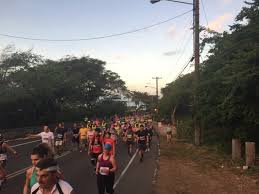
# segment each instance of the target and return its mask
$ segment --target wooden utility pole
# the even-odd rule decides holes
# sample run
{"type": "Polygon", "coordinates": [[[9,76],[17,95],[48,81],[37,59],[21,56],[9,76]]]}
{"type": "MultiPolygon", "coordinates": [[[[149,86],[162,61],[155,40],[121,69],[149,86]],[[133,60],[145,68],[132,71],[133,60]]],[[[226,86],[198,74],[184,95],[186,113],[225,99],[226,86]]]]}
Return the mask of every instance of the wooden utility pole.
{"type": "Polygon", "coordinates": [[[194,141],[195,145],[200,145],[201,143],[201,137],[202,135],[200,123],[200,117],[198,103],[199,102],[198,95],[198,87],[200,79],[199,65],[200,63],[200,52],[199,33],[199,0],[193,0],[193,13],[194,37],[194,43],[193,41],[194,47],[195,67],[194,77],[195,81],[194,96],[194,117],[195,137],[194,141]]]}
{"type": "Polygon", "coordinates": [[[159,95],[158,94],[158,80],[163,78],[159,77],[153,77],[151,78],[156,80],[156,108],[158,108],[159,95]]]}
{"type": "Polygon", "coordinates": [[[245,143],[246,155],[246,166],[249,166],[250,167],[255,165],[255,142],[247,142],[245,143]]]}

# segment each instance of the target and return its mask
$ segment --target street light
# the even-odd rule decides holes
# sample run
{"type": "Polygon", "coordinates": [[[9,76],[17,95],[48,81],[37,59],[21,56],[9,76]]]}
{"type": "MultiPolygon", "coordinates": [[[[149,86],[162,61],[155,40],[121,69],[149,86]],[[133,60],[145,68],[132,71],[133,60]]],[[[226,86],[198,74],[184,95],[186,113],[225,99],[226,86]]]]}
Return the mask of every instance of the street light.
{"type": "MultiPolygon", "coordinates": [[[[179,3],[186,4],[193,5],[193,3],[186,2],[174,0],[165,0],[168,1],[179,3]]],[[[150,2],[153,4],[160,2],[162,0],[151,0],[150,2]]]]}
{"type": "MultiPolygon", "coordinates": [[[[199,34],[199,0],[193,0],[193,3],[186,2],[182,1],[172,0],[164,0],[165,1],[170,1],[178,3],[187,4],[193,5],[193,15],[194,39],[194,46],[193,44],[194,49],[195,69],[194,73],[195,83],[194,103],[194,117],[195,133],[195,137],[194,141],[196,145],[200,145],[201,143],[201,138],[200,117],[198,113],[199,108],[198,105],[198,85],[200,77],[199,72],[200,55],[199,34]]],[[[149,1],[153,4],[162,1],[162,0],[151,0],[149,1]]]]}

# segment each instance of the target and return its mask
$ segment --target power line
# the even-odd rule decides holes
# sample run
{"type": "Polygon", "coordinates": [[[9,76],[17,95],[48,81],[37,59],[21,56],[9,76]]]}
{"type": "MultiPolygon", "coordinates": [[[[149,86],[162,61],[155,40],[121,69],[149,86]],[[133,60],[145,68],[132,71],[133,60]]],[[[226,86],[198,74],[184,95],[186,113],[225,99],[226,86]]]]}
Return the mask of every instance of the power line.
{"type": "Polygon", "coordinates": [[[207,16],[205,9],[205,7],[203,1],[204,0],[201,0],[203,10],[205,18],[207,25],[208,30],[209,28],[209,26],[207,16]]]}
{"type": "Polygon", "coordinates": [[[194,60],[194,56],[190,57],[190,58],[186,64],[179,73],[175,80],[179,78],[184,71],[190,63],[191,62],[194,60]]]}
{"type": "MultiPolygon", "coordinates": [[[[183,47],[184,44],[182,43],[185,42],[186,36],[189,29],[189,25],[193,25],[192,24],[192,22],[189,24],[189,21],[185,27],[184,26],[185,31],[183,37],[183,39],[179,39],[178,44],[177,42],[177,47],[176,51],[180,50],[178,51],[182,50],[181,47],[183,47]]],[[[171,71],[167,74],[166,79],[167,82],[169,78],[170,80],[171,74],[172,76],[173,71],[171,71]]],[[[179,57],[176,63],[177,65],[178,63],[179,57]]],[[[184,50],[183,52],[185,51],[185,47],[183,50],[184,50]]],[[[181,55],[182,57],[182,54],[181,55]]]]}
{"type": "Polygon", "coordinates": [[[192,9],[176,16],[163,21],[158,22],[154,24],[144,27],[133,30],[128,31],[120,33],[116,33],[108,35],[94,37],[86,38],[81,38],[63,39],[53,39],[35,38],[27,37],[23,36],[19,36],[7,34],[0,33],[0,36],[11,38],[27,40],[38,41],[58,42],[60,42],[85,41],[95,40],[108,38],[125,35],[138,32],[141,31],[146,30],[153,27],[158,26],[162,24],[166,23],[189,13],[193,11],[193,9],[192,9]]]}
{"type": "MultiPolygon", "coordinates": [[[[188,44],[189,44],[191,37],[192,37],[191,34],[190,34],[187,40],[184,45],[183,51],[179,57],[178,58],[176,62],[176,66],[178,66],[178,63],[182,57],[185,52],[186,49],[188,44]]],[[[172,73],[171,71],[170,76],[171,78],[172,73]]]]}

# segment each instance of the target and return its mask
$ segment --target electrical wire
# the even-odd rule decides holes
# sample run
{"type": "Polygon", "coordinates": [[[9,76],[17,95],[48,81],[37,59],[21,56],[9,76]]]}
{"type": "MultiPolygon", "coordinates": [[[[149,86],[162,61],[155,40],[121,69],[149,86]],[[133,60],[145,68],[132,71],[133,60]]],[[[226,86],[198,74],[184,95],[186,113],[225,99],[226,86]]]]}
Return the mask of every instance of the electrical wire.
{"type": "MultiPolygon", "coordinates": [[[[176,62],[176,66],[178,66],[178,64],[183,55],[184,54],[188,44],[189,44],[191,38],[192,38],[191,34],[190,34],[187,40],[184,45],[183,51],[179,57],[178,58],[176,62]]],[[[170,78],[172,74],[171,72],[170,76],[170,78]]]]}
{"type": "Polygon", "coordinates": [[[39,41],[58,42],[65,42],[82,41],[86,41],[102,39],[108,38],[125,35],[134,33],[152,28],[171,21],[175,19],[185,15],[193,11],[193,9],[192,9],[176,16],[163,21],[158,22],[154,24],[144,27],[133,30],[128,31],[120,33],[116,33],[108,35],[94,37],[86,38],[80,38],[62,39],[53,39],[35,38],[27,37],[23,36],[19,36],[7,34],[0,33],[0,36],[11,38],[27,40],[35,41],[39,41]]]}
{"type": "Polygon", "coordinates": [[[201,2],[204,14],[205,19],[207,24],[207,28],[209,29],[209,26],[207,16],[205,9],[205,7],[203,1],[204,0],[201,0],[201,2]]]}
{"type": "MultiPolygon", "coordinates": [[[[183,37],[183,39],[179,39],[178,44],[177,42],[177,47],[176,51],[180,50],[179,51],[183,49],[180,47],[184,47],[182,46],[186,45],[181,43],[185,42],[187,33],[189,30],[189,25],[193,25],[192,24],[192,22],[189,24],[189,21],[185,27],[184,26],[185,31],[183,37]]],[[[173,71],[171,71],[167,74],[166,78],[166,82],[167,81],[171,78],[173,71]]],[[[178,57],[176,64],[178,64],[179,59],[178,57]]],[[[185,47],[183,50],[184,50],[183,52],[185,51],[185,47]]],[[[182,54],[181,55],[182,57],[182,54]]]]}
{"type": "Polygon", "coordinates": [[[184,71],[193,60],[194,60],[194,56],[191,56],[187,63],[186,64],[179,73],[175,79],[175,80],[179,78],[182,74],[184,71]]]}

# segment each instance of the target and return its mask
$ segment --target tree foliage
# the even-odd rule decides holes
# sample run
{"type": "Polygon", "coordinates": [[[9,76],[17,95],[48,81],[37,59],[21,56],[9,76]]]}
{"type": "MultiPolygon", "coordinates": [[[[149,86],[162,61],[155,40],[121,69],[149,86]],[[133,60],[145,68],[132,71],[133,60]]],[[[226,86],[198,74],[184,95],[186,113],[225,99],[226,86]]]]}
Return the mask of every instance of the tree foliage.
{"type": "MultiPolygon", "coordinates": [[[[199,90],[199,113],[202,119],[202,127],[204,128],[205,140],[211,136],[212,129],[214,137],[223,141],[227,141],[234,136],[242,136],[247,139],[254,140],[259,137],[259,135],[256,129],[259,125],[259,116],[258,111],[259,103],[258,99],[259,93],[259,68],[258,64],[259,38],[259,0],[254,0],[250,2],[246,2],[247,6],[243,8],[237,16],[234,24],[230,26],[230,32],[219,33],[214,31],[207,31],[201,45],[202,50],[207,48],[208,52],[207,59],[201,65],[199,90]],[[225,130],[214,130],[216,128],[225,130]]],[[[193,104],[192,96],[193,80],[193,74],[188,74],[167,85],[162,91],[163,97],[160,104],[164,114],[170,114],[171,108],[177,104],[193,104]]]]}
{"type": "MultiPolygon", "coordinates": [[[[0,69],[0,108],[1,106],[0,118],[2,127],[10,127],[21,126],[46,122],[54,122],[58,120],[71,120],[80,119],[86,115],[90,116],[96,114],[94,109],[101,103],[108,102],[104,99],[110,99],[117,94],[126,91],[125,83],[120,79],[119,75],[111,71],[105,69],[105,62],[100,60],[87,57],[78,58],[69,56],[56,61],[45,59],[41,56],[34,54],[31,50],[27,51],[17,51],[10,47],[8,47],[1,52],[0,69]]],[[[113,112],[116,113],[116,106],[113,106],[113,112]]],[[[121,110],[121,106],[119,106],[119,113],[121,110]]]]}

